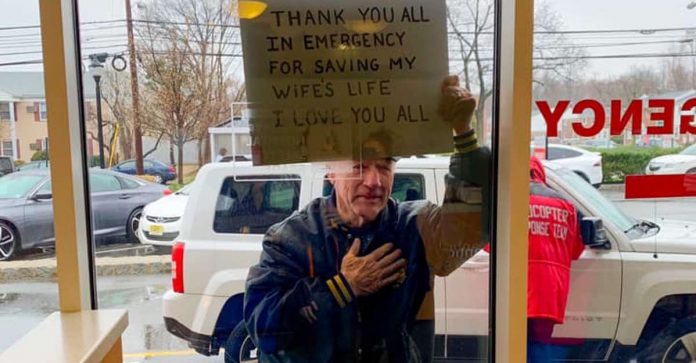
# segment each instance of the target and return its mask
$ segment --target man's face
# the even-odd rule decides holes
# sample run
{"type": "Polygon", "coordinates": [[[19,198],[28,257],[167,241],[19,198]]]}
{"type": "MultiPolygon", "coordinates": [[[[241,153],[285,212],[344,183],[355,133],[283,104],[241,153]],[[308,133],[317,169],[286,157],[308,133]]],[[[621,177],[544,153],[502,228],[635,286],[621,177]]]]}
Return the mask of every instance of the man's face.
{"type": "Polygon", "coordinates": [[[351,161],[334,163],[329,178],[335,189],[338,211],[342,219],[354,227],[358,227],[376,220],[379,214],[385,207],[392,190],[395,164],[391,159],[380,159],[369,161],[357,162],[351,161]]]}

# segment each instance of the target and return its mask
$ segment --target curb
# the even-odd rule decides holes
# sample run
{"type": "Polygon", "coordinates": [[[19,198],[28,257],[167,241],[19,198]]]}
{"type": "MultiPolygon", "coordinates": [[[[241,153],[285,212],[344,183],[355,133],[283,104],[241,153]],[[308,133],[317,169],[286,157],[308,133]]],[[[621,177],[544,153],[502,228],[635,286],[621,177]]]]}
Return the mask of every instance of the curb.
{"type": "MultiPolygon", "coordinates": [[[[103,257],[97,258],[97,276],[120,276],[171,273],[171,256],[162,256],[109,257],[103,257]]],[[[56,259],[54,258],[40,260],[0,262],[0,283],[20,281],[28,281],[53,282],[57,281],[56,259]]]]}
{"type": "Polygon", "coordinates": [[[601,191],[614,191],[618,192],[619,191],[623,192],[625,189],[625,185],[626,184],[623,183],[619,184],[602,184],[599,189],[601,191]]]}

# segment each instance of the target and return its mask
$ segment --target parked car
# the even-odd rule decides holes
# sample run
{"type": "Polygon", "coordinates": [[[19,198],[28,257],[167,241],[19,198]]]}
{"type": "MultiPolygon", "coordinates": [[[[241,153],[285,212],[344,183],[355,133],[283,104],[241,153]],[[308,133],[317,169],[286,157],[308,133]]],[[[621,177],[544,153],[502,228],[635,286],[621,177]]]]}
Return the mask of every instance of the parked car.
{"type": "Polygon", "coordinates": [[[15,166],[12,157],[8,156],[0,156],[0,177],[15,172],[15,166]]]}
{"type": "MultiPolygon", "coordinates": [[[[144,173],[152,176],[156,179],[154,181],[159,184],[165,184],[170,181],[175,179],[177,175],[175,167],[153,159],[145,159],[143,162],[144,173]]],[[[112,167],[112,170],[131,175],[136,175],[136,169],[135,160],[126,160],[112,167]]]]}
{"type": "MultiPolygon", "coordinates": [[[[55,244],[52,193],[50,175],[48,169],[39,169],[30,171],[18,172],[0,178],[0,260],[6,260],[15,256],[23,250],[40,247],[51,247],[55,244]]],[[[117,237],[125,237],[135,242],[143,206],[161,197],[166,189],[164,186],[144,181],[127,175],[99,169],[90,169],[89,177],[94,231],[98,242],[117,237]]]]}
{"type": "Polygon", "coordinates": [[[175,193],[163,197],[145,206],[138,231],[140,243],[156,246],[171,247],[179,234],[181,219],[188,200],[191,183],[175,193]]]}
{"type": "Polygon", "coordinates": [[[696,173],[696,144],[693,144],[677,154],[673,154],[656,157],[651,160],[646,167],[645,174],[692,174],[696,173]]]}
{"type": "Polygon", "coordinates": [[[581,148],[571,146],[556,144],[548,144],[548,160],[560,166],[566,167],[576,173],[585,180],[597,188],[601,185],[603,180],[602,157],[600,153],[587,151],[581,148]]]}
{"type": "Polygon", "coordinates": [[[47,160],[42,160],[38,161],[32,161],[28,163],[23,164],[17,167],[17,171],[25,171],[39,169],[48,169],[50,166],[50,162],[47,160]]]}
{"type": "MultiPolygon", "coordinates": [[[[625,214],[574,172],[546,161],[547,180],[550,186],[571,200],[587,219],[598,218],[605,225],[601,231],[609,240],[587,247],[582,256],[572,267],[570,295],[566,323],[555,328],[553,336],[572,339],[573,343],[569,358],[581,360],[601,360],[630,361],[624,357],[654,352],[663,356],[683,354],[688,347],[678,342],[696,333],[696,250],[692,242],[696,224],[688,222],[638,220],[625,214]]],[[[301,165],[231,169],[231,165],[219,164],[206,165],[198,174],[196,184],[191,188],[190,198],[198,203],[187,203],[181,223],[181,232],[172,250],[173,268],[172,289],[163,296],[163,314],[167,330],[184,340],[200,354],[217,355],[221,346],[236,347],[232,355],[252,359],[255,351],[241,324],[245,280],[249,267],[258,262],[263,234],[268,226],[284,218],[316,197],[330,193],[330,185],[324,182],[321,174],[308,165],[301,165]],[[249,217],[235,213],[235,201],[248,195],[254,189],[263,194],[262,215],[249,217]]],[[[488,339],[488,295],[489,267],[487,254],[480,252],[451,275],[435,280],[436,326],[436,353],[457,360],[482,360],[488,339]]],[[[443,198],[448,162],[446,158],[402,159],[397,165],[393,196],[403,201],[409,196],[437,202],[443,198]]]]}

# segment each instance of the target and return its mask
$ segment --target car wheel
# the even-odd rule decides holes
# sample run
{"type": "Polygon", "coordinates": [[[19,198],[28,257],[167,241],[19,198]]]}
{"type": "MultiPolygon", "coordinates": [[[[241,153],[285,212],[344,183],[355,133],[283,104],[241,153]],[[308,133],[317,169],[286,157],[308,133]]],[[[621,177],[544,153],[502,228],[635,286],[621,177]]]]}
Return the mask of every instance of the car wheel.
{"type": "Polygon", "coordinates": [[[247,332],[244,321],[240,321],[230,334],[225,344],[225,363],[240,363],[256,361],[258,360],[257,349],[247,332]]]}
{"type": "Polygon", "coordinates": [[[0,221],[0,261],[9,260],[14,257],[18,254],[21,246],[19,236],[15,231],[12,225],[4,221],[0,221]]]}
{"type": "Polygon", "coordinates": [[[128,219],[128,223],[126,227],[127,229],[127,235],[126,235],[128,242],[136,243],[140,243],[138,236],[138,231],[143,209],[141,208],[136,208],[131,214],[128,219]]]}
{"type": "Polygon", "coordinates": [[[159,174],[155,174],[154,177],[154,182],[158,184],[165,184],[165,182],[163,176],[159,174]]]}
{"type": "Polygon", "coordinates": [[[654,338],[646,342],[644,347],[639,347],[638,358],[639,362],[673,363],[682,362],[692,362],[696,361],[696,317],[691,317],[674,322],[664,329],[654,338]]]}

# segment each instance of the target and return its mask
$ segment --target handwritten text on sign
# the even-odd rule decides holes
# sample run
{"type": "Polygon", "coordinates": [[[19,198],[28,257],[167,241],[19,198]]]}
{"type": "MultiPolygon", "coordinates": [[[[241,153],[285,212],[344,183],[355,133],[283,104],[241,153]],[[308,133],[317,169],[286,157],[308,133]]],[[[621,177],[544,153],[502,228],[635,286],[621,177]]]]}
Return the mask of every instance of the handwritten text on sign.
{"type": "Polygon", "coordinates": [[[269,164],[361,158],[359,146],[367,139],[379,138],[392,156],[445,152],[451,149],[451,127],[440,120],[436,111],[440,94],[439,84],[447,73],[447,50],[445,0],[427,1],[406,0],[390,2],[388,6],[375,6],[373,1],[267,0],[267,8],[258,18],[241,20],[247,95],[250,102],[254,163],[269,164]]]}

